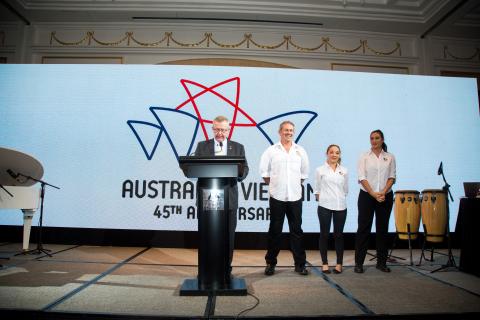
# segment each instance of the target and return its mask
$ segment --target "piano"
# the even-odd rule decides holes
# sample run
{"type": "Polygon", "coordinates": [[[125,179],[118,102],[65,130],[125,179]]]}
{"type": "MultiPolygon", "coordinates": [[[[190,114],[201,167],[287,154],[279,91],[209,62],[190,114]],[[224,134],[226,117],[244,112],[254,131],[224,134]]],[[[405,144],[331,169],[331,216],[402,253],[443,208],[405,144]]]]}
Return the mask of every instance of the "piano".
{"type": "Polygon", "coordinates": [[[30,187],[12,186],[4,186],[4,188],[14,196],[12,197],[2,189],[0,189],[0,209],[20,209],[23,213],[23,240],[22,251],[29,251],[29,244],[32,219],[39,206],[40,200],[40,188],[35,186],[30,187]]]}
{"type": "Polygon", "coordinates": [[[44,172],[43,167],[39,161],[30,155],[13,149],[0,147],[0,209],[20,209],[23,213],[23,243],[22,247],[23,251],[28,251],[32,219],[34,214],[40,205],[41,195],[41,189],[37,184],[37,180],[41,179],[44,172]]]}

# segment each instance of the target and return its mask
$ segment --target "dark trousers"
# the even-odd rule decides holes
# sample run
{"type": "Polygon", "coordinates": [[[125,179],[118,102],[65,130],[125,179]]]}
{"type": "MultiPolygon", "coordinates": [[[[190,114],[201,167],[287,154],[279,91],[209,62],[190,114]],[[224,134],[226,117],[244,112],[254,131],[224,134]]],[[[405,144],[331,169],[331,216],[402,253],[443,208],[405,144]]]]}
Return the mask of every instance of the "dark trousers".
{"type": "Polygon", "coordinates": [[[304,266],[306,262],[306,253],[302,243],[303,231],[301,227],[302,221],[302,200],[294,201],[280,201],[270,197],[269,201],[270,211],[270,222],[268,234],[268,250],[266,254],[265,259],[268,264],[277,265],[277,257],[280,250],[282,230],[285,217],[286,215],[288,221],[290,233],[290,246],[296,266],[304,266]]]}
{"type": "Polygon", "coordinates": [[[384,202],[379,202],[365,191],[360,190],[358,201],[358,228],[356,236],[355,251],[355,265],[363,265],[366,255],[368,247],[368,241],[371,230],[374,215],[375,213],[376,231],[377,264],[382,265],[386,264],[388,249],[387,243],[388,239],[388,230],[389,220],[393,204],[393,191],[386,194],[384,202]]]}
{"type": "Polygon", "coordinates": [[[320,225],[319,248],[322,260],[322,264],[328,264],[328,258],[327,254],[328,248],[328,240],[332,218],[333,218],[333,222],[334,230],[333,234],[334,238],[336,254],[337,258],[337,264],[343,264],[344,242],[343,231],[346,219],[347,211],[346,209],[340,211],[336,210],[332,210],[319,206],[317,210],[320,225]]]}

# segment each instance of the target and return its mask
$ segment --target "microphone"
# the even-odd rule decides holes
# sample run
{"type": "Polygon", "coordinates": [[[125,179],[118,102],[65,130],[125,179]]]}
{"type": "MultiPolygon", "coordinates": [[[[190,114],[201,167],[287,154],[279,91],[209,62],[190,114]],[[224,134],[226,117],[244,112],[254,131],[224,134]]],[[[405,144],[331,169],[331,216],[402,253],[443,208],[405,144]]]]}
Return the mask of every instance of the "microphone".
{"type": "Polygon", "coordinates": [[[6,170],[9,175],[14,179],[18,178],[19,174],[18,173],[16,174],[10,169],[8,169],[6,170]]]}
{"type": "Polygon", "coordinates": [[[223,142],[219,141],[216,141],[215,144],[214,149],[214,153],[217,154],[221,152],[223,148],[223,142]]]}
{"type": "Polygon", "coordinates": [[[438,169],[437,174],[438,175],[442,175],[443,173],[443,162],[441,162],[438,169]]]}

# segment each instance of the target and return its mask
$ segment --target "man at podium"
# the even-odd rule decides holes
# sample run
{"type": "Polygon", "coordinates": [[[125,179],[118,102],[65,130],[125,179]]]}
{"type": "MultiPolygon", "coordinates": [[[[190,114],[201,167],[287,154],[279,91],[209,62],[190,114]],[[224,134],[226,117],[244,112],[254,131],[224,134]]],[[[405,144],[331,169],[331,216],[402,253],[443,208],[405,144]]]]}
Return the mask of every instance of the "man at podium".
{"type": "MultiPolygon", "coordinates": [[[[245,157],[245,151],[243,145],[234,141],[227,139],[230,131],[229,119],[224,116],[218,115],[213,121],[212,129],[214,134],[214,138],[206,141],[202,141],[198,143],[195,152],[195,156],[240,156],[245,157]]],[[[229,190],[229,206],[228,210],[229,214],[229,247],[230,251],[229,260],[229,271],[231,272],[232,268],[231,267],[233,256],[235,233],[237,222],[238,196],[238,188],[237,183],[245,179],[249,171],[248,164],[246,161],[245,163],[243,175],[237,179],[237,181],[232,180],[229,190]]]]}

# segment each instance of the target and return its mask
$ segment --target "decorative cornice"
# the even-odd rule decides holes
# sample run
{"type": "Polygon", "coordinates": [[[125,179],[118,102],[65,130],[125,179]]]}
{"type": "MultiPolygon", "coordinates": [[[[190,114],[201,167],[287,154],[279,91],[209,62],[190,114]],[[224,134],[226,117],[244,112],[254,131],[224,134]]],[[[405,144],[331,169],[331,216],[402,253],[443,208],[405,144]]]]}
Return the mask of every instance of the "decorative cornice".
{"type": "Polygon", "coordinates": [[[480,59],[480,48],[476,47],[474,53],[468,56],[462,57],[457,56],[452,54],[449,50],[447,45],[445,45],[444,48],[444,58],[446,59],[450,57],[456,60],[461,60],[465,61],[474,60],[476,57],[479,61],[480,59]]]}
{"type": "Polygon", "coordinates": [[[72,4],[72,0],[16,0],[24,9],[41,12],[45,15],[49,14],[55,17],[64,17],[69,13],[95,17],[96,12],[109,12],[115,17],[132,17],[145,15],[150,18],[173,17],[201,17],[206,13],[211,17],[216,17],[220,18],[233,17],[277,17],[282,20],[287,20],[295,19],[299,21],[312,20],[322,21],[326,18],[358,20],[375,22],[382,21],[406,23],[425,23],[440,13],[452,0],[445,0],[427,1],[423,0],[395,1],[384,1],[333,0],[325,1],[300,0],[292,1],[264,0],[260,1],[244,0],[237,1],[225,0],[211,0],[207,1],[191,0],[180,1],[176,0],[149,1],[127,0],[117,1],[113,4],[109,1],[76,1],[72,4]]]}
{"type": "Polygon", "coordinates": [[[243,39],[234,43],[222,43],[216,40],[211,32],[205,32],[203,39],[192,43],[188,43],[182,42],[174,38],[173,32],[165,32],[163,38],[157,41],[151,42],[142,42],[135,38],[133,32],[125,32],[125,36],[118,40],[114,41],[108,41],[99,40],[95,35],[94,31],[88,31],[80,40],[72,42],[63,41],[58,38],[55,31],[52,31],[50,35],[50,46],[54,46],[59,43],[62,46],[90,46],[94,43],[103,46],[115,47],[125,42],[128,47],[137,45],[141,47],[159,47],[162,45],[166,47],[195,48],[210,48],[214,46],[224,49],[249,49],[253,47],[266,50],[278,50],[276,49],[290,50],[291,47],[300,52],[313,52],[321,50],[323,47],[324,52],[347,53],[354,53],[361,50],[362,54],[372,53],[379,56],[389,56],[398,53],[398,57],[402,55],[400,43],[396,41],[394,48],[388,51],[383,51],[377,50],[368,45],[368,40],[359,40],[359,46],[352,48],[340,48],[332,44],[329,37],[321,37],[319,45],[312,47],[303,47],[296,43],[291,35],[284,35],[283,40],[276,44],[272,45],[262,44],[254,40],[252,33],[243,34],[243,39]]]}

